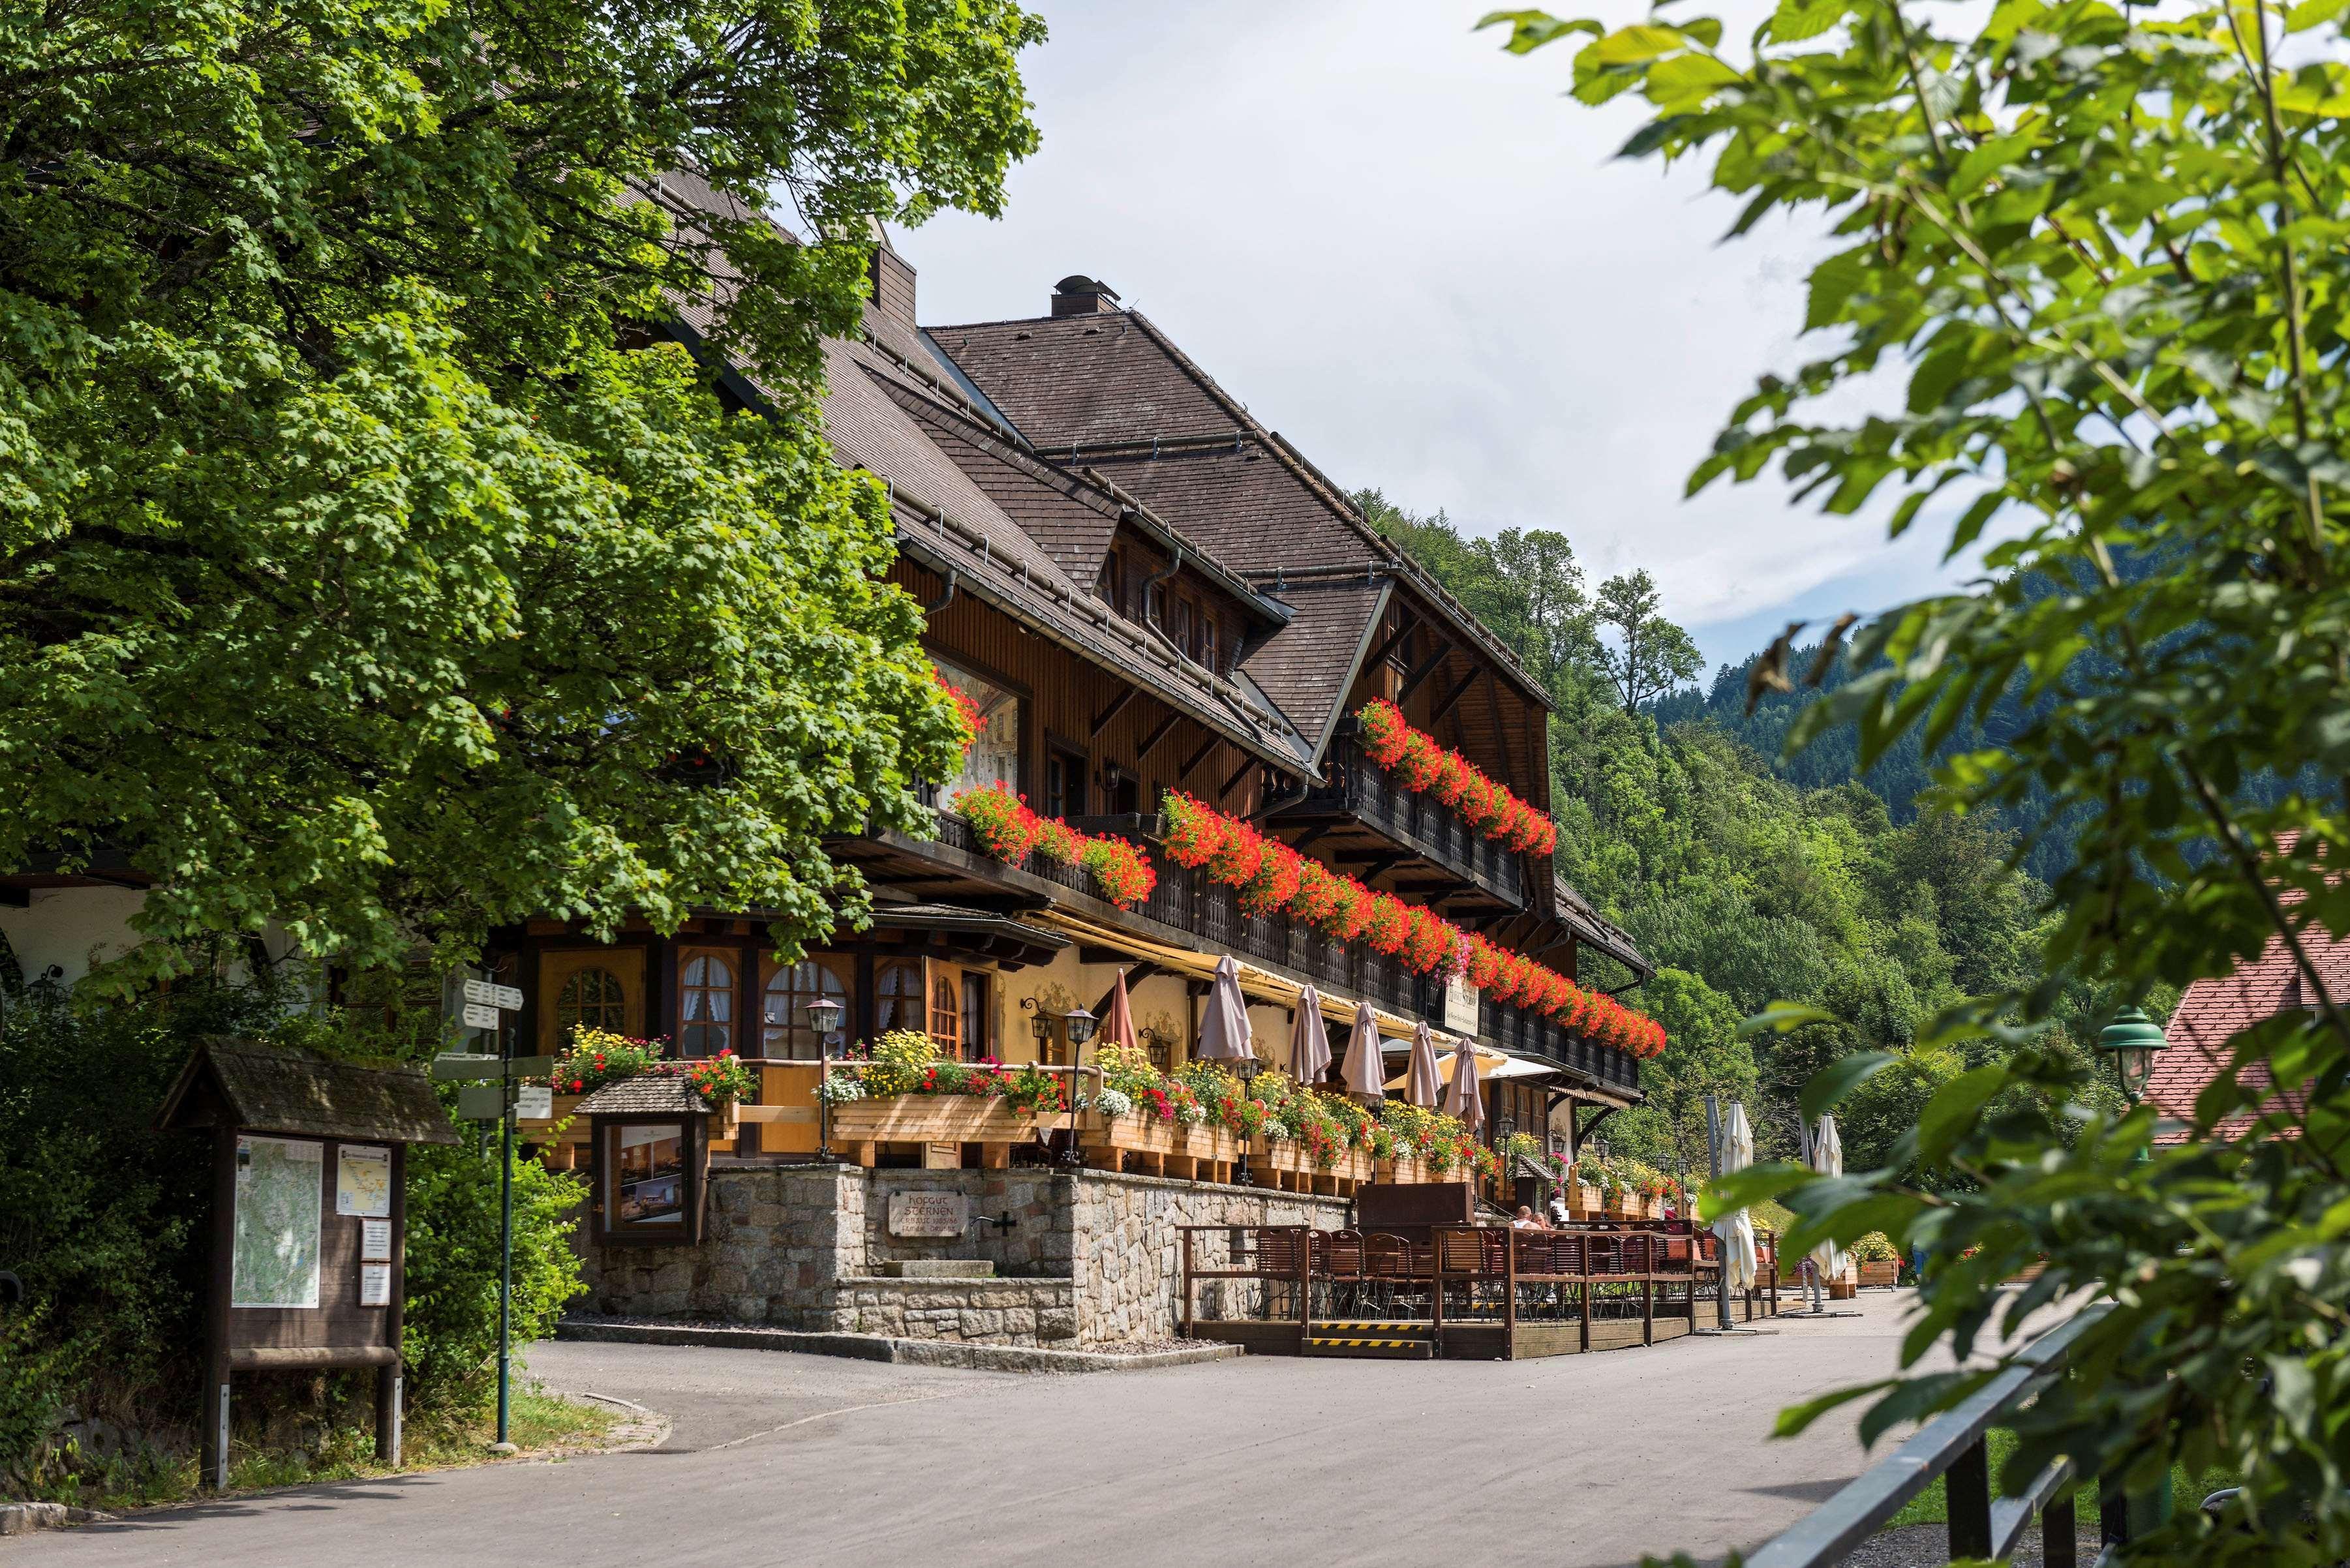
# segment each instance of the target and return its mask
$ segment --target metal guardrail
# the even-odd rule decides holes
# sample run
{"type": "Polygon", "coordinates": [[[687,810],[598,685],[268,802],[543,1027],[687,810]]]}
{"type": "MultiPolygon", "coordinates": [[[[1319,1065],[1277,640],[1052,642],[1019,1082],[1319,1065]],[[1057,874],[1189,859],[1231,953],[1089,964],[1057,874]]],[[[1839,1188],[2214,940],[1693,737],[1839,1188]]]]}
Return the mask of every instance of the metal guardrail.
{"type": "Polygon", "coordinates": [[[2007,1367],[1964,1402],[1933,1420],[1811,1514],[1745,1559],[1747,1568],[1827,1568],[1841,1563],[1939,1477],[1946,1480],[1949,1553],[1951,1560],[2006,1556],[2024,1538],[2036,1518],[2042,1528],[2044,1568],[2077,1568],[2074,1491],[2079,1480],[2070,1460],[2060,1459],[2043,1469],[2019,1497],[1995,1497],[1988,1456],[1987,1433],[2064,1376],[2065,1359],[2074,1341],[2111,1307],[2094,1304],[2023,1348],[2007,1367]]]}

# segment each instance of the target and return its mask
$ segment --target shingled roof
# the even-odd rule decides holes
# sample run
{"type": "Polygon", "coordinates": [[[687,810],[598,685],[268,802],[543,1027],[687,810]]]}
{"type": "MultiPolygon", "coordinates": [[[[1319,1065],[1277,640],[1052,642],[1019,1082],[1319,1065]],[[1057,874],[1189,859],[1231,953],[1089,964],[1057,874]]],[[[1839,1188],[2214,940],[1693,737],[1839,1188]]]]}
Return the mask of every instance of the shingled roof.
{"type": "MultiPolygon", "coordinates": [[[[1072,467],[1089,466],[1136,495],[1222,561],[1294,604],[1288,587],[1300,571],[1362,571],[1366,584],[1392,580],[1476,648],[1534,704],[1547,709],[1550,698],[1509,650],[1431,576],[1370,528],[1341,490],[1219,386],[1139,311],[931,327],[924,335],[1042,454],[1072,467]]],[[[1314,742],[1317,758],[1333,732],[1374,614],[1367,595],[1324,601],[1318,615],[1302,615],[1246,657],[1244,667],[1314,742]],[[1335,668],[1336,680],[1300,680],[1299,672],[1335,668]]]]}
{"type": "Polygon", "coordinates": [[[579,1100],[575,1114],[598,1115],[701,1115],[713,1108],[685,1077],[667,1073],[648,1073],[609,1083],[579,1100]]]}
{"type": "Polygon", "coordinates": [[[426,1076],[411,1068],[372,1066],[329,1058],[313,1051],[224,1039],[201,1044],[182,1070],[158,1114],[157,1126],[163,1128],[227,1125],[246,1130],[352,1140],[455,1145],[458,1137],[426,1076]]]}
{"type": "MultiPolygon", "coordinates": [[[[2182,995],[2164,1031],[2168,1047],[2158,1054],[2144,1097],[2165,1116],[2192,1123],[2198,1097],[2232,1060],[2231,1040],[2244,1030],[2266,1019],[2311,1006],[2298,966],[2281,937],[2272,939],[2261,954],[2227,975],[2194,981],[2182,995]]],[[[2332,995],[2350,998],[2350,941],[2337,940],[2317,928],[2303,931],[2301,940],[2332,995]]],[[[2248,1086],[2260,1087],[2272,1082],[2264,1064],[2248,1068],[2241,1080],[2248,1086]]],[[[2229,1118],[2217,1129],[2224,1135],[2241,1131],[2252,1119],[2247,1116],[2229,1118]]],[[[2284,1096],[2269,1104],[2298,1109],[2299,1096],[2284,1096]]],[[[2164,1133],[2160,1141],[2179,1141],[2184,1132],[2164,1133]]]]}

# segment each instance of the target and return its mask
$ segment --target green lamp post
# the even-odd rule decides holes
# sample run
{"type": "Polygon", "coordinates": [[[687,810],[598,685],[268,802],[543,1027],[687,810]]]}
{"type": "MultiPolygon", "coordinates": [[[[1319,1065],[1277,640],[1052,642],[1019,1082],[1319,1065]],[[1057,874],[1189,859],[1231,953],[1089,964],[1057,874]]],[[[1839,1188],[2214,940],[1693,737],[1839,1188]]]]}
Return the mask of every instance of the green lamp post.
{"type": "Polygon", "coordinates": [[[2168,1046],[2164,1030],[2136,1005],[2122,1008],[2099,1033],[2095,1047],[2112,1059],[2119,1086],[2133,1105],[2139,1103],[2152,1076],[2157,1054],[2168,1046]]]}
{"type": "MultiPolygon", "coordinates": [[[[2096,1049],[2112,1059],[2118,1085],[2133,1106],[2140,1103],[2152,1077],[2158,1054],[2167,1047],[2166,1033],[2137,1006],[2120,1009],[2097,1035],[2096,1049]]],[[[2103,1533],[2108,1542],[2142,1536],[2168,1522],[2174,1510],[2170,1478],[2167,1473],[2152,1495],[2124,1497],[2117,1487],[2101,1489],[2101,1513],[2106,1516],[2103,1533]]],[[[2139,1164],[2150,1163],[2150,1149],[2141,1145],[2136,1158],[2139,1164]]]]}

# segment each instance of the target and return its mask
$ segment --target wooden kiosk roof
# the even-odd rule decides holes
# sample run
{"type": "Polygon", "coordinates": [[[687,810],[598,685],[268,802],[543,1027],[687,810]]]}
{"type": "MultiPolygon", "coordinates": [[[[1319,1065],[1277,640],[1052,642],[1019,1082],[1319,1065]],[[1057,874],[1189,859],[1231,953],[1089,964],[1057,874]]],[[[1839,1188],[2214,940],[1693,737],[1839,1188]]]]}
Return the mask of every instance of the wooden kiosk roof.
{"type": "Polygon", "coordinates": [[[163,1130],[224,1125],[253,1131],[365,1141],[454,1145],[460,1140],[428,1079],[415,1069],[370,1066],[339,1061],[308,1050],[223,1039],[201,1044],[182,1071],[158,1113],[157,1127],[163,1130]]]}

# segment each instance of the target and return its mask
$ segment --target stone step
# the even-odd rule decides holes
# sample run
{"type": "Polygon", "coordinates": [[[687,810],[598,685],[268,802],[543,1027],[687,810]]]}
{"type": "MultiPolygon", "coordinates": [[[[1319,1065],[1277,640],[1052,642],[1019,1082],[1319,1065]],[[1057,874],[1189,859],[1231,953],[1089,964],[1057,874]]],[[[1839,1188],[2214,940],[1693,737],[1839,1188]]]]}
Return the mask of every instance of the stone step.
{"type": "Polygon", "coordinates": [[[994,1265],[990,1260],[922,1259],[889,1262],[883,1265],[885,1276],[913,1280],[975,1280],[994,1278],[994,1265]]]}
{"type": "Polygon", "coordinates": [[[1435,1351],[1431,1341],[1424,1337],[1388,1337],[1319,1335],[1305,1338],[1302,1350],[1305,1355],[1365,1358],[1431,1359],[1435,1351]]]}

